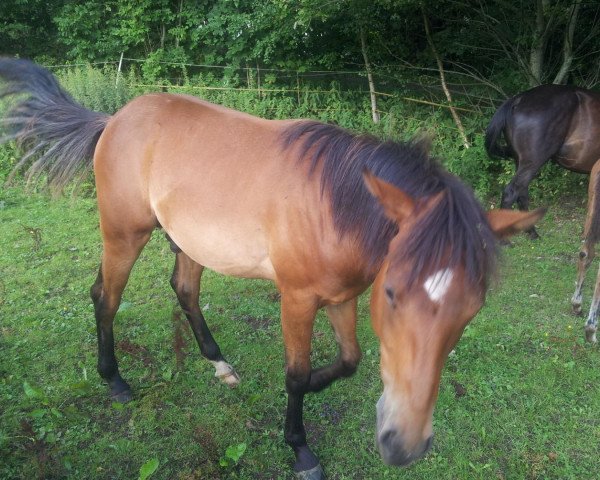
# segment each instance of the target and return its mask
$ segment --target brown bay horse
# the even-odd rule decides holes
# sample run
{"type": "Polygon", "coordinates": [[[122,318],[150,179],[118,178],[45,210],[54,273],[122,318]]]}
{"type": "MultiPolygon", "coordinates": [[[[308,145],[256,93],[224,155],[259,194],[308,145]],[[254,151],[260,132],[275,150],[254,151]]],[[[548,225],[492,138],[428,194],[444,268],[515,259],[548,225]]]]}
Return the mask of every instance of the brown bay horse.
{"type": "MultiPolygon", "coordinates": [[[[578,173],[591,173],[588,191],[588,211],[584,229],[582,246],[579,253],[575,291],[571,301],[574,313],[582,314],[582,290],[586,272],[595,255],[594,246],[600,239],[600,185],[598,177],[600,167],[600,93],[571,86],[555,85],[544,85],[529,90],[507,100],[495,113],[486,131],[485,146],[489,156],[513,157],[517,165],[516,173],[503,192],[500,208],[509,209],[516,202],[521,210],[528,210],[528,185],[546,162],[552,159],[565,168],[578,173]],[[505,138],[506,145],[500,145],[500,136],[505,138]]],[[[597,319],[600,307],[600,275],[599,271],[588,317],[584,326],[587,341],[596,342],[597,319]]],[[[529,232],[533,239],[538,237],[537,233],[533,227],[529,232]]]]}
{"type": "Polygon", "coordinates": [[[133,100],[113,116],[89,111],[72,100],[48,71],[25,60],[0,59],[0,76],[5,82],[1,95],[15,102],[3,120],[7,138],[16,139],[26,153],[21,165],[31,161],[30,173],[44,173],[57,188],[94,165],[103,249],[100,271],[92,289],[98,335],[98,370],[116,401],[128,401],[132,391],[119,372],[114,350],[113,320],[132,266],[155,228],[163,228],[177,257],[171,282],[204,356],[214,364],[216,375],[231,386],[240,382],[236,372],[224,358],[208,328],[198,303],[201,273],[205,267],[227,275],[272,279],[281,293],[281,318],[285,352],[287,403],[284,434],[295,455],[294,470],[300,478],[323,478],[319,461],[307,444],[302,414],[304,395],[324,388],[337,379],[354,374],[361,356],[356,336],[356,297],[373,283],[371,298],[372,325],[380,340],[383,393],[377,404],[377,445],[385,463],[403,466],[424,455],[433,441],[432,417],[444,362],[467,324],[482,307],[496,260],[496,239],[527,229],[542,217],[543,212],[483,211],[470,190],[431,159],[423,146],[381,141],[318,122],[303,120],[274,121],[261,119],[188,96],[152,93],[133,100]],[[325,307],[339,346],[339,355],[331,365],[313,369],[310,358],[312,329],[317,309],[325,307]]]}

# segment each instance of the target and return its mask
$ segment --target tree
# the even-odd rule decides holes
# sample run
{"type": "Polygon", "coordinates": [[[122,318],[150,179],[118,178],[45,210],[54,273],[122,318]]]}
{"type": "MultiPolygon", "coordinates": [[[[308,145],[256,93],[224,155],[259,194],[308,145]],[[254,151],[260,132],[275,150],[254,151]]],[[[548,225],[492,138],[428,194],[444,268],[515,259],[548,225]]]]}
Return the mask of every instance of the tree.
{"type": "Polygon", "coordinates": [[[63,0],[46,1],[42,0],[2,0],[0,8],[0,55],[18,55],[25,58],[34,58],[42,56],[51,57],[59,57],[62,53],[57,41],[58,32],[56,26],[52,20],[55,12],[59,10],[64,2],[63,0]]]}

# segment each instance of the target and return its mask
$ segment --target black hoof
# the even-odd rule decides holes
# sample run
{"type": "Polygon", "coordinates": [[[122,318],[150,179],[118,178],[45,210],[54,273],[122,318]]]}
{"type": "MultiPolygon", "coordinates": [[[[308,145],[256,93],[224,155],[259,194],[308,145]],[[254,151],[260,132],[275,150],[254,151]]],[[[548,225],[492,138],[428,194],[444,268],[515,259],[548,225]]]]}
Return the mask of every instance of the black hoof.
{"type": "Polygon", "coordinates": [[[531,231],[527,231],[527,235],[530,240],[536,240],[540,239],[540,237],[536,230],[529,230],[531,231]]]}
{"type": "Polygon", "coordinates": [[[325,476],[324,472],[320,464],[317,464],[316,466],[308,470],[300,471],[295,471],[294,474],[298,480],[324,480],[325,476]]]}
{"type": "Polygon", "coordinates": [[[113,402],[124,403],[128,402],[132,400],[132,392],[130,387],[120,376],[109,382],[110,392],[110,397],[113,402]]]}
{"type": "Polygon", "coordinates": [[[130,389],[128,389],[121,392],[115,394],[111,393],[111,400],[114,402],[122,403],[126,403],[132,400],[133,397],[130,389]]]}

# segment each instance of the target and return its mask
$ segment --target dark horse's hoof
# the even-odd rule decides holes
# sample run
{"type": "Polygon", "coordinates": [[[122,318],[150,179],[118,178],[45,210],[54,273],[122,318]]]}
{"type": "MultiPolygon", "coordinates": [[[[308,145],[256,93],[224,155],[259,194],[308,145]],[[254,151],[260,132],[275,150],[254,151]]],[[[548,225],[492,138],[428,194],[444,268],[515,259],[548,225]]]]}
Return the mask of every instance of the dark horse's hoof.
{"type": "Polygon", "coordinates": [[[132,400],[133,397],[130,389],[126,389],[128,390],[125,390],[115,394],[111,393],[111,400],[114,402],[122,403],[126,403],[132,400]]]}
{"type": "Polygon", "coordinates": [[[535,228],[532,228],[526,232],[530,240],[536,240],[540,238],[540,237],[535,228]]]}
{"type": "Polygon", "coordinates": [[[324,480],[325,478],[324,472],[320,464],[317,464],[316,466],[308,470],[297,472],[293,472],[298,480],[324,480]]]}

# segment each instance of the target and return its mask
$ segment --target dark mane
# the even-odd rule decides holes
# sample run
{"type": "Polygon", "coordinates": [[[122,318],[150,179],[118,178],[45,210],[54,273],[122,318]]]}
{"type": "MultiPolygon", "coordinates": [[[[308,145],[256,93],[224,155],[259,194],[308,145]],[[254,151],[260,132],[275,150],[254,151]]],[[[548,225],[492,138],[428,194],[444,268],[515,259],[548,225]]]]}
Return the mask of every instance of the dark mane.
{"type": "Polygon", "coordinates": [[[495,238],[483,211],[471,190],[456,177],[446,171],[420,147],[414,143],[383,142],[371,136],[354,134],[336,126],[313,121],[299,121],[286,128],[282,138],[284,149],[298,144],[300,151],[300,161],[309,161],[309,175],[313,175],[318,167],[322,167],[321,180],[321,194],[327,193],[332,205],[335,226],[340,235],[355,235],[374,265],[383,260],[391,239],[397,232],[397,226],[383,214],[383,209],[365,187],[362,174],[365,168],[378,177],[401,188],[415,199],[424,199],[442,191],[446,192],[430,214],[423,216],[411,231],[396,261],[411,260],[414,266],[409,283],[438,268],[447,255],[447,266],[451,268],[462,262],[469,280],[474,284],[485,283],[494,270],[497,255],[495,238]]]}

